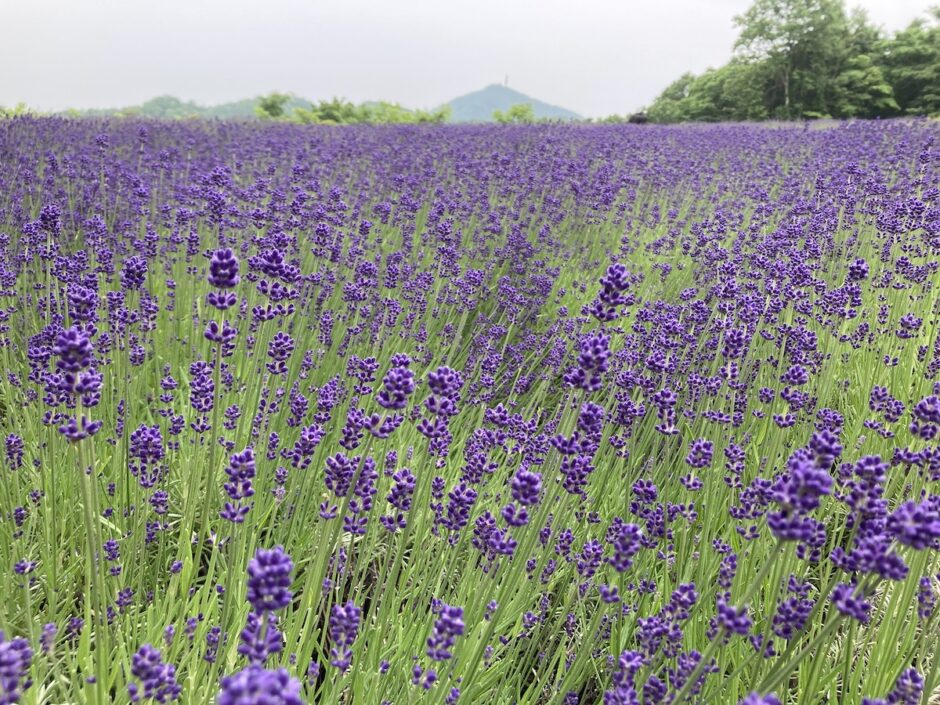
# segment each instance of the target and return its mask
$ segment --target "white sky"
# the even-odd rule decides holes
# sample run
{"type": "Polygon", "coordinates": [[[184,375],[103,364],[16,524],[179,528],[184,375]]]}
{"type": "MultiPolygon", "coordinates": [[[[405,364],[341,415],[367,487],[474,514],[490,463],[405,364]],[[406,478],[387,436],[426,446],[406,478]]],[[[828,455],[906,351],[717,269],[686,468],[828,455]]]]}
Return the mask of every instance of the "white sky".
{"type": "MultiPolygon", "coordinates": [[[[728,59],[737,32],[731,18],[747,9],[749,0],[236,0],[0,0],[0,106],[23,101],[39,110],[125,106],[167,93],[208,105],[279,90],[312,99],[340,96],[356,101],[379,99],[396,101],[410,107],[434,107],[457,96],[509,78],[509,85],[535,98],[591,116],[630,112],[647,103],[681,73],[720,65],[728,59]]],[[[938,0],[849,0],[846,4],[864,6],[873,21],[888,30],[900,29],[938,0]]]]}

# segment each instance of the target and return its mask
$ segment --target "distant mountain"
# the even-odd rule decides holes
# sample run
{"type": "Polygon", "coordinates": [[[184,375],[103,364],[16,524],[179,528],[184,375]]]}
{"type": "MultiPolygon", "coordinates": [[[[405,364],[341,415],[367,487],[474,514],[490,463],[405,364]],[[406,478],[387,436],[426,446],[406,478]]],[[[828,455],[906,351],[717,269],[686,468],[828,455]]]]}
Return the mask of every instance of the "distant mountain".
{"type": "Polygon", "coordinates": [[[532,105],[536,118],[543,119],[577,120],[581,117],[573,111],[537,100],[504,85],[492,84],[480,90],[455,98],[448,103],[452,110],[451,122],[487,122],[493,120],[493,114],[495,110],[505,111],[513,105],[527,103],[532,105]]]}

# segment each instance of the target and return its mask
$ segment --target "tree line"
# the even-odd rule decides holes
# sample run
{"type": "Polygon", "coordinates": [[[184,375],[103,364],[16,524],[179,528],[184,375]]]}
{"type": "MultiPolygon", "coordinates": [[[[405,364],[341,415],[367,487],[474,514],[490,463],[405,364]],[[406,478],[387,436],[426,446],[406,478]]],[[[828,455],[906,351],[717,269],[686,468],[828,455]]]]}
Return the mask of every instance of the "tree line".
{"type": "Polygon", "coordinates": [[[645,111],[652,122],[669,123],[691,121],[734,121],[775,119],[868,118],[940,114],[940,7],[929,10],[929,18],[915,19],[904,29],[888,35],[873,25],[862,8],[848,12],[842,0],[756,0],[750,8],[734,20],[739,32],[731,60],[723,66],[697,75],[686,73],[668,86],[645,111]]]}
{"type": "Polygon", "coordinates": [[[446,122],[450,115],[450,107],[446,106],[433,110],[409,109],[398,104],[384,101],[356,104],[344,99],[338,98],[311,103],[306,107],[300,106],[288,109],[291,96],[281,93],[272,93],[259,99],[254,111],[259,118],[267,120],[277,120],[307,124],[440,124],[446,122]]]}
{"type": "MultiPolygon", "coordinates": [[[[323,100],[306,107],[287,108],[290,96],[282,93],[272,93],[259,99],[255,109],[256,115],[261,119],[286,121],[307,124],[441,124],[450,120],[451,107],[447,105],[432,111],[408,109],[397,104],[383,101],[357,104],[338,98],[323,100]]],[[[491,117],[492,121],[499,124],[527,124],[557,122],[565,122],[556,118],[540,118],[536,116],[534,106],[529,102],[510,105],[506,110],[494,110],[491,117]]]]}

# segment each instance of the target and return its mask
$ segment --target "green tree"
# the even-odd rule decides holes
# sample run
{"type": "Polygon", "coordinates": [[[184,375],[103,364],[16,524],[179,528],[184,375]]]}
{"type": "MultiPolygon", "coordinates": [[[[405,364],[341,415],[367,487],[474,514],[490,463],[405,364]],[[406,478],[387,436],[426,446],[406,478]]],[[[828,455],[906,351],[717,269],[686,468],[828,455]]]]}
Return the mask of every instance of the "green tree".
{"type": "Polygon", "coordinates": [[[686,72],[663,90],[650,106],[647,113],[651,121],[662,123],[676,123],[685,121],[689,119],[687,101],[691,87],[697,78],[690,72],[686,72]]]}
{"type": "Polygon", "coordinates": [[[323,100],[307,108],[297,107],[290,120],[306,124],[438,124],[448,121],[450,114],[449,105],[433,111],[408,109],[396,103],[382,101],[357,105],[345,99],[335,98],[328,101],[323,100]]]}
{"type": "Polygon", "coordinates": [[[255,108],[255,113],[259,118],[273,120],[281,119],[285,114],[285,107],[292,97],[283,93],[274,92],[260,98],[255,108]]]}
{"type": "Polygon", "coordinates": [[[726,119],[726,107],[724,103],[724,85],[726,78],[722,69],[708,69],[702,75],[697,77],[688,87],[688,95],[684,102],[684,110],[687,120],[702,122],[715,122],[726,119]]]}
{"type": "Polygon", "coordinates": [[[764,63],[771,79],[767,105],[770,114],[786,118],[825,116],[830,109],[836,78],[846,50],[848,22],[842,0],[756,0],[745,13],[735,18],[735,23],[741,30],[735,45],[739,57],[745,60],[764,63]]]}
{"type": "Polygon", "coordinates": [[[494,111],[493,116],[494,121],[501,124],[529,124],[534,123],[536,119],[533,106],[529,103],[521,103],[510,106],[505,112],[498,110],[494,111]]]}
{"type": "Polygon", "coordinates": [[[726,119],[738,121],[754,121],[767,119],[769,115],[767,96],[770,90],[772,80],[769,68],[764,62],[733,61],[725,67],[725,74],[722,89],[723,98],[728,114],[726,119]]]}
{"type": "Polygon", "coordinates": [[[34,111],[30,110],[24,102],[20,102],[8,109],[0,104],[0,119],[7,119],[32,114],[36,114],[34,111]]]}
{"type": "Polygon", "coordinates": [[[445,105],[432,111],[419,110],[414,112],[416,122],[420,124],[442,124],[448,122],[451,118],[453,110],[450,105],[445,105]]]}
{"type": "Polygon", "coordinates": [[[411,111],[403,107],[396,103],[384,102],[379,102],[369,107],[371,108],[368,121],[377,124],[398,124],[411,122],[411,111]]]}
{"type": "Polygon", "coordinates": [[[302,123],[327,124],[355,124],[369,121],[371,112],[367,106],[358,106],[347,100],[335,97],[328,101],[322,100],[316,104],[312,104],[309,109],[297,108],[294,114],[295,120],[302,123]]]}
{"type": "Polygon", "coordinates": [[[814,118],[819,117],[887,117],[900,114],[940,114],[940,7],[931,11],[931,20],[920,19],[886,39],[863,10],[856,9],[846,15],[843,0],[755,0],[748,10],[734,20],[740,29],[733,59],[723,67],[708,70],[698,76],[686,73],[667,87],[647,110],[650,120],[661,122],[814,118]]]}
{"type": "Polygon", "coordinates": [[[689,73],[685,74],[672,84],[656,99],[647,112],[651,121],[666,123],[693,121],[705,122],[757,120],[768,118],[765,100],[767,79],[765,67],[762,63],[736,60],[718,69],[710,69],[698,77],[689,73]]]}
{"type": "Polygon", "coordinates": [[[880,59],[886,80],[893,88],[894,96],[902,113],[913,115],[940,115],[940,8],[933,8],[930,20],[916,19],[905,29],[896,33],[892,38],[882,43],[880,59]]]}
{"type": "Polygon", "coordinates": [[[882,32],[872,24],[866,10],[856,6],[849,13],[847,20],[847,26],[848,36],[846,42],[846,49],[849,56],[868,55],[875,55],[880,49],[884,38],[882,32]]]}
{"type": "Polygon", "coordinates": [[[418,110],[412,110],[395,103],[390,103],[382,101],[370,106],[371,112],[368,121],[377,124],[439,124],[447,121],[450,115],[451,110],[449,106],[445,106],[434,111],[418,110]]]}
{"type": "Polygon", "coordinates": [[[881,68],[875,64],[871,56],[863,53],[849,59],[836,81],[835,114],[841,117],[856,117],[869,118],[896,115],[899,110],[892,86],[888,82],[881,68]]]}

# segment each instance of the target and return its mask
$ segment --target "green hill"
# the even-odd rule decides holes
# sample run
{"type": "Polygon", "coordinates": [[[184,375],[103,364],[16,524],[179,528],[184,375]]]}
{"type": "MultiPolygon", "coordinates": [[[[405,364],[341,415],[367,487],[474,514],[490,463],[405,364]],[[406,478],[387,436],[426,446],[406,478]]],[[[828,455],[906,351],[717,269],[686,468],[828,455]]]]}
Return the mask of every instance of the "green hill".
{"type": "Polygon", "coordinates": [[[492,84],[480,90],[455,98],[448,103],[452,110],[451,122],[492,122],[494,110],[505,111],[513,105],[528,103],[532,105],[535,117],[541,119],[578,120],[581,116],[567,109],[540,101],[508,87],[497,84],[492,84]]]}
{"type": "MultiPolygon", "coordinates": [[[[256,119],[255,107],[261,98],[246,99],[208,106],[166,95],[153,98],[140,105],[121,108],[93,109],[80,111],[82,115],[92,116],[123,115],[134,115],[145,117],[165,119],[197,118],[242,119],[256,119]]],[[[291,97],[284,110],[289,113],[297,107],[309,107],[309,101],[299,98],[291,97]]]]}

